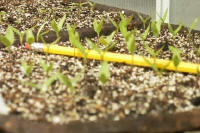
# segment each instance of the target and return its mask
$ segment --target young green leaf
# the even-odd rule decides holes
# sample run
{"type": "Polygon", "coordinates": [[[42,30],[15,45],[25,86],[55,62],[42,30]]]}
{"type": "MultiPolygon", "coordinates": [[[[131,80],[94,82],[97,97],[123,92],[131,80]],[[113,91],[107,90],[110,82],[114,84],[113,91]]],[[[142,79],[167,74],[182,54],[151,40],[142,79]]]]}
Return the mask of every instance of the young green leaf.
{"type": "Polygon", "coordinates": [[[46,22],[42,24],[39,29],[36,36],[36,40],[38,43],[39,39],[39,38],[41,34],[41,32],[44,27],[47,23],[48,22],[46,22]]]}
{"type": "Polygon", "coordinates": [[[111,18],[108,16],[109,21],[115,26],[117,33],[119,31],[119,27],[117,23],[111,18]]]}
{"type": "Polygon", "coordinates": [[[99,80],[100,80],[102,84],[104,84],[108,81],[110,77],[109,66],[107,62],[108,61],[103,61],[101,64],[100,72],[98,73],[100,73],[99,76],[99,80]]]}
{"type": "Polygon", "coordinates": [[[144,42],[144,46],[151,56],[156,57],[156,53],[153,49],[149,47],[149,45],[144,42]]]}
{"type": "Polygon", "coordinates": [[[86,38],[86,40],[87,44],[91,47],[90,48],[98,52],[99,53],[101,53],[101,49],[90,40],[91,39],[86,38]]]}
{"type": "Polygon", "coordinates": [[[23,40],[24,36],[26,33],[27,32],[21,32],[17,29],[13,27],[11,27],[14,32],[18,35],[20,40],[20,44],[23,44],[23,40]]]}
{"type": "Polygon", "coordinates": [[[51,22],[51,26],[56,33],[57,37],[59,36],[59,29],[55,20],[54,18],[51,22]]]}
{"type": "Polygon", "coordinates": [[[2,44],[5,45],[8,49],[8,51],[10,51],[10,47],[13,45],[15,38],[14,37],[14,33],[11,27],[12,26],[8,26],[7,30],[6,31],[5,36],[0,35],[0,42],[4,43],[2,44]]]}
{"type": "Polygon", "coordinates": [[[145,31],[142,37],[142,40],[145,41],[148,35],[150,28],[150,24],[145,31]]]}
{"type": "Polygon", "coordinates": [[[50,71],[51,71],[53,67],[53,63],[48,64],[50,63],[47,64],[43,61],[45,60],[40,60],[40,65],[45,73],[47,74],[45,75],[48,75],[50,71]]]}
{"type": "Polygon", "coordinates": [[[188,30],[189,32],[189,36],[191,33],[191,32],[194,28],[198,21],[198,17],[197,19],[196,17],[192,24],[189,28],[188,30]]]}
{"type": "Polygon", "coordinates": [[[11,46],[13,44],[15,39],[14,38],[14,33],[11,27],[9,26],[6,31],[5,37],[9,40],[11,46]]]}
{"type": "Polygon", "coordinates": [[[161,31],[161,21],[155,22],[157,21],[153,21],[151,24],[151,29],[153,33],[153,35],[157,38],[159,35],[161,31]]]}
{"type": "Polygon", "coordinates": [[[31,31],[30,29],[26,31],[26,42],[29,42],[27,43],[32,44],[34,41],[35,43],[35,38],[33,34],[32,29],[31,31]]]}
{"type": "Polygon", "coordinates": [[[113,39],[114,36],[116,32],[115,31],[113,32],[108,36],[107,36],[105,40],[103,36],[101,36],[99,40],[101,44],[102,44],[106,46],[110,44],[113,39]]]}
{"type": "Polygon", "coordinates": [[[167,18],[168,13],[168,9],[166,9],[163,17],[158,15],[159,14],[157,14],[162,22],[162,23],[166,23],[165,22],[167,18]]]}
{"type": "Polygon", "coordinates": [[[28,76],[30,75],[33,69],[33,67],[34,63],[32,61],[29,65],[26,61],[22,60],[21,63],[22,68],[21,66],[21,68],[24,73],[28,76]]]}
{"type": "Polygon", "coordinates": [[[138,14],[137,14],[140,19],[143,23],[143,28],[146,29],[146,25],[147,21],[148,21],[152,18],[149,16],[144,19],[138,11],[138,14]]]}
{"type": "Polygon", "coordinates": [[[175,67],[177,68],[181,61],[182,61],[181,58],[180,54],[181,52],[178,48],[171,46],[169,46],[170,51],[173,53],[172,59],[175,67]]]}
{"type": "Polygon", "coordinates": [[[57,72],[56,74],[60,82],[61,82],[68,87],[69,87],[70,91],[73,92],[74,92],[75,88],[74,90],[74,86],[73,79],[68,78],[68,77],[63,75],[63,74],[57,72]]]}
{"type": "Polygon", "coordinates": [[[128,50],[131,54],[134,54],[136,50],[137,47],[136,44],[135,36],[133,36],[129,38],[127,42],[127,46],[128,50]]]}
{"type": "Polygon", "coordinates": [[[2,21],[2,15],[6,14],[6,12],[2,11],[0,11],[0,24],[2,21]]]}
{"type": "Polygon", "coordinates": [[[66,15],[64,15],[58,23],[58,27],[59,31],[61,30],[63,26],[66,19],[66,15]]]}
{"type": "Polygon", "coordinates": [[[57,80],[57,76],[53,75],[52,76],[46,79],[42,85],[41,90],[41,92],[46,92],[51,85],[51,84],[57,80]]]}
{"type": "Polygon", "coordinates": [[[174,40],[176,35],[181,29],[182,27],[182,24],[181,24],[176,28],[178,29],[173,30],[173,29],[170,23],[168,23],[168,28],[171,33],[172,33],[173,37],[174,40]]]}
{"type": "Polygon", "coordinates": [[[80,51],[86,60],[86,52],[84,47],[80,41],[80,37],[78,33],[79,32],[75,32],[75,27],[71,27],[70,24],[67,24],[67,28],[69,35],[69,40],[72,45],[80,50],[80,51]]]}
{"type": "Polygon", "coordinates": [[[98,36],[99,38],[100,34],[100,33],[102,29],[104,21],[104,18],[102,17],[99,23],[97,21],[95,17],[93,25],[94,27],[94,29],[98,36]]]}

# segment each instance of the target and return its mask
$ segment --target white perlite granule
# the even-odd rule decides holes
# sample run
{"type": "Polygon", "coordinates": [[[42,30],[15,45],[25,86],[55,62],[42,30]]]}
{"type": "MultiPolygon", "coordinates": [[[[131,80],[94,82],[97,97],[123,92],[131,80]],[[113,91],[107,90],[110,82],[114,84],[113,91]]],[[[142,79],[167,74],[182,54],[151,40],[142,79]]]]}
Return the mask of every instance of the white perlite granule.
{"type": "Polygon", "coordinates": [[[6,105],[4,100],[1,94],[0,95],[0,113],[1,115],[5,115],[9,114],[10,110],[10,108],[6,105]]]}

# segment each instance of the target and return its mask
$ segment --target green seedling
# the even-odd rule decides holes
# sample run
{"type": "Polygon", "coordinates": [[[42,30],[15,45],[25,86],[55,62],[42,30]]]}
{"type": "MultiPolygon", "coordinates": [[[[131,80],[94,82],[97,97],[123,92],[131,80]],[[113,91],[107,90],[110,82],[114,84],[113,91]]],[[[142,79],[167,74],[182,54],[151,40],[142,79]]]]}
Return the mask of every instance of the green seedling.
{"type": "Polygon", "coordinates": [[[159,53],[161,52],[164,47],[164,44],[159,50],[155,51],[151,48],[150,49],[149,45],[144,42],[144,46],[145,48],[153,58],[156,58],[159,53]]]}
{"type": "Polygon", "coordinates": [[[73,93],[75,91],[75,87],[77,83],[78,82],[79,82],[83,73],[83,72],[78,73],[74,78],[70,78],[66,76],[61,73],[57,72],[56,75],[58,78],[60,82],[61,82],[71,90],[69,91],[73,93]]]}
{"type": "Polygon", "coordinates": [[[173,30],[173,29],[170,23],[168,23],[168,28],[171,33],[172,33],[173,37],[174,40],[176,36],[176,35],[181,29],[183,25],[184,24],[180,24],[177,28],[178,29],[173,30]]]}
{"type": "Polygon", "coordinates": [[[112,18],[108,16],[109,21],[111,22],[116,29],[117,34],[119,31],[119,26],[112,18]]]}
{"type": "Polygon", "coordinates": [[[108,61],[102,61],[101,64],[101,66],[99,74],[99,79],[103,85],[108,81],[110,77],[109,66],[107,62],[108,61]]]}
{"type": "Polygon", "coordinates": [[[127,48],[129,52],[130,54],[131,52],[132,58],[132,65],[134,61],[133,60],[133,55],[136,51],[137,48],[136,43],[135,36],[134,35],[130,37],[129,38],[127,42],[127,48]]]}
{"type": "Polygon", "coordinates": [[[88,2],[84,2],[84,3],[79,2],[77,3],[72,3],[72,6],[74,6],[78,7],[78,16],[80,19],[81,10],[83,6],[88,4],[88,2]]]}
{"type": "Polygon", "coordinates": [[[24,36],[26,33],[27,32],[21,32],[15,28],[13,26],[12,29],[19,37],[21,46],[23,44],[23,40],[24,36]]]}
{"type": "Polygon", "coordinates": [[[40,65],[45,73],[47,74],[45,75],[49,75],[50,70],[51,71],[53,67],[53,63],[45,63],[45,61],[44,60],[40,60],[40,65]]]}
{"type": "Polygon", "coordinates": [[[42,30],[47,23],[48,22],[44,22],[40,27],[38,30],[36,37],[36,41],[38,42],[40,37],[41,38],[43,38],[41,37],[49,32],[49,30],[45,31],[46,32],[41,33],[42,30]]]}
{"type": "Polygon", "coordinates": [[[148,64],[149,64],[150,67],[160,76],[162,76],[162,74],[165,70],[170,64],[170,60],[166,65],[165,64],[163,68],[159,69],[155,63],[151,63],[148,59],[144,57],[144,61],[148,64]]]}
{"type": "Polygon", "coordinates": [[[102,51],[97,45],[93,43],[90,39],[86,38],[86,41],[91,48],[92,49],[99,53],[100,55],[102,51]]]}
{"type": "Polygon", "coordinates": [[[148,25],[148,26],[144,33],[143,32],[143,36],[141,37],[143,41],[145,41],[149,33],[150,29],[150,25],[148,25]]]}
{"type": "Polygon", "coordinates": [[[115,31],[113,32],[108,36],[105,38],[102,36],[100,37],[99,42],[99,43],[104,45],[105,46],[104,51],[107,51],[114,47],[116,44],[116,42],[112,42],[114,36],[116,32],[115,31]]]}
{"type": "Polygon", "coordinates": [[[57,80],[57,77],[54,75],[51,76],[45,80],[43,84],[42,83],[41,92],[46,92],[51,85],[57,80]]]}
{"type": "Polygon", "coordinates": [[[7,46],[8,51],[11,52],[11,47],[13,44],[15,40],[14,33],[11,27],[12,26],[8,26],[8,27],[4,36],[2,35],[0,35],[0,41],[6,48],[7,46]]]}
{"type": "Polygon", "coordinates": [[[173,63],[176,68],[176,70],[178,66],[182,60],[180,55],[181,53],[181,52],[178,48],[171,46],[169,46],[169,50],[173,53],[172,59],[173,63]]]}
{"type": "Polygon", "coordinates": [[[32,61],[29,65],[25,60],[22,60],[21,63],[21,68],[25,75],[26,73],[27,77],[28,75],[29,77],[32,72],[34,63],[32,61]]]}
{"type": "Polygon", "coordinates": [[[199,19],[197,18],[196,17],[192,24],[188,29],[188,35],[190,38],[191,34],[191,33],[194,28],[198,22],[199,19]]]}
{"type": "Polygon", "coordinates": [[[96,4],[97,3],[93,2],[88,1],[89,6],[90,5],[92,13],[94,10],[94,8],[96,4]]]}
{"type": "Polygon", "coordinates": [[[158,15],[163,24],[164,24],[167,18],[168,13],[168,9],[166,9],[163,17],[162,17],[158,15]]]}
{"type": "Polygon", "coordinates": [[[26,42],[29,42],[27,43],[32,44],[34,41],[35,43],[35,38],[33,33],[32,30],[31,31],[30,29],[26,31],[26,42]]]}
{"type": "Polygon", "coordinates": [[[85,49],[80,40],[80,36],[79,36],[78,32],[75,31],[75,27],[71,27],[70,24],[67,24],[67,28],[69,35],[69,40],[72,45],[80,50],[80,51],[86,60],[86,55],[87,57],[85,49]]]}
{"type": "Polygon", "coordinates": [[[56,33],[57,39],[59,36],[59,34],[63,26],[66,19],[66,15],[65,14],[57,24],[55,19],[54,18],[51,22],[51,26],[56,33]]]}
{"type": "Polygon", "coordinates": [[[23,32],[22,32],[17,29],[13,27],[11,27],[14,32],[18,35],[20,40],[20,43],[22,46],[23,42],[24,36],[28,30],[32,30],[37,26],[34,26],[29,29],[23,32]]]}
{"type": "Polygon", "coordinates": [[[162,21],[157,21],[159,22],[154,21],[152,22],[151,23],[151,29],[153,33],[153,34],[157,39],[159,36],[161,31],[161,27],[162,21]]]}
{"type": "Polygon", "coordinates": [[[138,16],[143,23],[143,28],[146,29],[146,23],[152,18],[149,16],[145,18],[143,18],[141,14],[138,12],[138,16]]]}
{"type": "Polygon", "coordinates": [[[2,21],[2,16],[7,13],[3,11],[1,11],[0,14],[0,25],[2,21]]]}
{"type": "Polygon", "coordinates": [[[131,36],[133,32],[134,31],[128,32],[128,31],[127,27],[130,22],[132,21],[133,17],[133,16],[128,17],[130,18],[125,18],[121,12],[120,14],[121,20],[119,24],[119,27],[120,31],[125,39],[127,41],[130,35],[131,36]]]}
{"type": "Polygon", "coordinates": [[[102,29],[104,21],[104,18],[102,17],[99,23],[97,21],[95,17],[93,25],[95,32],[97,33],[98,39],[100,37],[100,33],[102,29]]]}
{"type": "Polygon", "coordinates": [[[53,75],[46,79],[45,79],[43,83],[38,85],[38,84],[30,82],[29,82],[24,83],[28,86],[30,86],[39,90],[43,93],[47,91],[52,84],[57,80],[57,77],[54,73],[53,75]]]}
{"type": "Polygon", "coordinates": [[[73,92],[75,91],[75,87],[73,79],[69,78],[66,76],[65,76],[61,73],[56,73],[57,76],[60,82],[61,82],[68,87],[69,87],[70,91],[73,92]]]}

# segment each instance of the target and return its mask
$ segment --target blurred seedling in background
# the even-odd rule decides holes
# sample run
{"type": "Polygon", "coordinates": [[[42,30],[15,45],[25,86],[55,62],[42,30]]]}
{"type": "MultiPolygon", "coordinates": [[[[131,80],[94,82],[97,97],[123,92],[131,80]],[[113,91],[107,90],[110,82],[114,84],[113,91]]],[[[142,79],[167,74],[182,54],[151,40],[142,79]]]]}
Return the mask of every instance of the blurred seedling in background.
{"type": "Polygon", "coordinates": [[[93,26],[94,30],[97,34],[99,40],[101,30],[102,30],[103,25],[104,21],[104,17],[102,17],[99,23],[96,19],[97,18],[94,19],[93,26]]]}
{"type": "Polygon", "coordinates": [[[66,19],[66,15],[65,14],[57,24],[55,19],[54,18],[51,22],[51,26],[55,32],[57,37],[58,38],[59,38],[59,34],[62,29],[63,26],[66,19]]]}
{"type": "Polygon", "coordinates": [[[53,67],[53,63],[48,63],[41,59],[39,63],[40,63],[40,67],[41,66],[43,70],[46,74],[48,76],[50,71],[51,71],[53,67]]]}
{"type": "Polygon", "coordinates": [[[112,18],[108,16],[109,21],[111,22],[116,29],[116,33],[120,32],[119,31],[119,26],[112,18]]]}
{"type": "Polygon", "coordinates": [[[110,50],[118,43],[115,41],[113,41],[114,35],[115,37],[116,32],[115,31],[113,32],[108,36],[106,37],[102,36],[99,38],[99,42],[98,46],[100,44],[105,46],[103,50],[105,52],[110,50]]]}
{"type": "Polygon", "coordinates": [[[90,39],[86,38],[86,40],[87,44],[91,47],[90,48],[94,50],[100,54],[101,62],[101,66],[99,72],[99,78],[100,82],[104,85],[109,79],[110,77],[109,66],[106,60],[105,62],[103,59],[104,57],[104,53],[117,44],[115,42],[111,43],[112,40],[115,34],[115,31],[105,39],[104,37],[101,37],[100,41],[103,45],[104,44],[108,46],[106,47],[102,50],[97,46],[99,45],[94,44],[90,39]],[[109,45],[110,44],[112,45],[109,45]]]}
{"type": "Polygon", "coordinates": [[[162,18],[162,16],[160,16],[157,14],[159,16],[160,20],[158,21],[161,21],[161,27],[162,29],[160,30],[165,29],[164,25],[165,27],[165,22],[167,18],[168,13],[168,9],[166,9],[164,14],[162,18]]]}
{"type": "Polygon", "coordinates": [[[58,78],[54,75],[56,74],[54,74],[44,80],[42,84],[34,83],[30,82],[26,82],[25,85],[30,86],[34,88],[39,89],[41,92],[42,93],[46,92],[50,87],[57,79],[58,78]]]}
{"type": "Polygon", "coordinates": [[[79,33],[75,31],[75,26],[71,27],[70,24],[67,24],[67,29],[69,36],[69,40],[73,47],[80,49],[79,50],[82,54],[84,58],[85,61],[87,56],[85,49],[80,40],[80,38],[79,33]]]}
{"type": "Polygon", "coordinates": [[[31,45],[31,44],[35,42],[35,38],[33,33],[31,29],[28,29],[26,32],[26,42],[31,45]]]}
{"type": "Polygon", "coordinates": [[[49,30],[47,30],[43,32],[42,31],[47,23],[46,18],[45,21],[39,28],[36,36],[36,41],[39,42],[39,38],[42,38],[40,39],[44,42],[43,36],[49,32],[49,30]],[[42,32],[42,33],[41,34],[41,32],[42,32]]]}
{"type": "Polygon", "coordinates": [[[131,36],[133,34],[134,30],[133,29],[130,33],[128,30],[128,24],[132,21],[133,17],[133,16],[128,17],[130,18],[126,18],[120,11],[121,22],[120,20],[119,27],[120,31],[127,42],[130,35],[131,36]]]}
{"type": "Polygon", "coordinates": [[[94,12],[94,8],[96,4],[97,3],[88,1],[88,5],[89,4],[91,8],[89,9],[93,12],[92,13],[94,12]]]}
{"type": "Polygon", "coordinates": [[[196,51],[199,56],[200,54],[200,47],[198,47],[193,39],[194,39],[192,36],[192,31],[198,22],[198,20],[200,19],[196,18],[195,19],[191,25],[188,29],[188,36],[187,37],[189,42],[193,47],[196,51]]]}
{"type": "Polygon", "coordinates": [[[173,53],[172,59],[173,63],[176,68],[177,70],[177,68],[181,61],[182,61],[181,57],[180,53],[181,55],[181,51],[177,48],[172,46],[169,46],[169,50],[173,53]]]}
{"type": "Polygon", "coordinates": [[[159,76],[162,76],[163,73],[170,64],[170,60],[168,63],[164,64],[165,65],[161,68],[157,68],[159,67],[154,63],[156,61],[153,61],[153,63],[145,57],[143,57],[144,61],[156,72],[159,76]]]}
{"type": "Polygon", "coordinates": [[[174,30],[171,25],[172,24],[168,23],[168,28],[171,34],[173,35],[173,37],[174,41],[177,34],[181,29],[183,25],[184,24],[181,24],[174,30]]]}
{"type": "Polygon", "coordinates": [[[143,29],[146,29],[146,25],[149,20],[150,22],[151,17],[149,16],[145,18],[138,12],[137,14],[141,21],[142,21],[143,25],[143,29]]]}
{"type": "Polygon", "coordinates": [[[21,63],[21,69],[26,76],[30,76],[30,75],[32,72],[34,64],[34,62],[28,63],[24,60],[22,60],[21,63]]]}
{"type": "Polygon", "coordinates": [[[7,13],[3,11],[1,11],[0,14],[0,25],[2,21],[2,16],[7,13]]]}
{"type": "Polygon", "coordinates": [[[152,21],[151,24],[151,30],[154,36],[157,38],[159,37],[161,31],[161,27],[162,21],[152,21]]]}
{"type": "Polygon", "coordinates": [[[78,73],[75,77],[71,78],[66,76],[59,72],[57,72],[56,75],[61,83],[62,83],[69,88],[71,93],[73,93],[75,91],[75,87],[78,82],[79,82],[81,78],[83,73],[81,72],[78,73]]]}
{"type": "Polygon", "coordinates": [[[134,53],[135,53],[137,48],[136,43],[136,38],[134,34],[137,30],[135,27],[134,32],[128,39],[126,43],[127,43],[127,48],[129,52],[130,54],[131,52],[132,58],[132,65],[134,61],[134,53]]]}
{"type": "Polygon", "coordinates": [[[26,30],[27,31],[22,32],[24,31],[19,31],[19,30],[13,27],[11,27],[14,32],[19,36],[20,43],[22,46],[23,42],[24,36],[28,30],[32,30],[36,27],[34,26],[32,27],[31,28],[26,30]]]}
{"type": "Polygon", "coordinates": [[[14,33],[11,26],[8,26],[8,27],[4,36],[2,35],[0,35],[0,41],[7,49],[10,54],[11,51],[11,47],[14,43],[15,39],[14,33]]]}
{"type": "Polygon", "coordinates": [[[88,4],[88,2],[80,3],[82,2],[78,2],[76,3],[72,3],[72,6],[76,7],[74,8],[78,7],[78,18],[80,18],[81,12],[81,10],[83,6],[88,4]]]}

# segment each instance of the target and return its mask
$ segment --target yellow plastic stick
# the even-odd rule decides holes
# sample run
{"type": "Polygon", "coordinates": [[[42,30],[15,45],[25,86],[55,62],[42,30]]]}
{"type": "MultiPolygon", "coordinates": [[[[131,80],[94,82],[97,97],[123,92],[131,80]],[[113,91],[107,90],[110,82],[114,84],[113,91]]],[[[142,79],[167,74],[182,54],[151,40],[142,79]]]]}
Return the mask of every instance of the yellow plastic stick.
{"type": "MultiPolygon", "coordinates": [[[[159,59],[155,59],[147,57],[136,55],[122,54],[110,52],[105,52],[103,55],[103,59],[107,61],[123,63],[139,66],[147,67],[151,67],[150,66],[145,59],[154,64],[159,68],[164,68],[164,69],[176,71],[181,72],[191,73],[195,74],[199,73],[200,69],[200,64],[189,63],[185,62],[180,62],[180,63],[177,68],[174,66],[173,62],[169,60],[159,59]]],[[[67,55],[70,56],[83,57],[83,56],[80,51],[76,48],[67,47],[55,45],[48,45],[40,44],[44,46],[42,46],[43,52],[45,52],[55,54],[67,55]]],[[[93,50],[86,50],[88,60],[89,59],[101,60],[101,54],[93,50]]],[[[32,43],[31,48],[35,46],[32,43]]],[[[41,46],[40,49],[41,51],[41,46]]],[[[35,47],[34,49],[36,49],[35,47]]]]}

